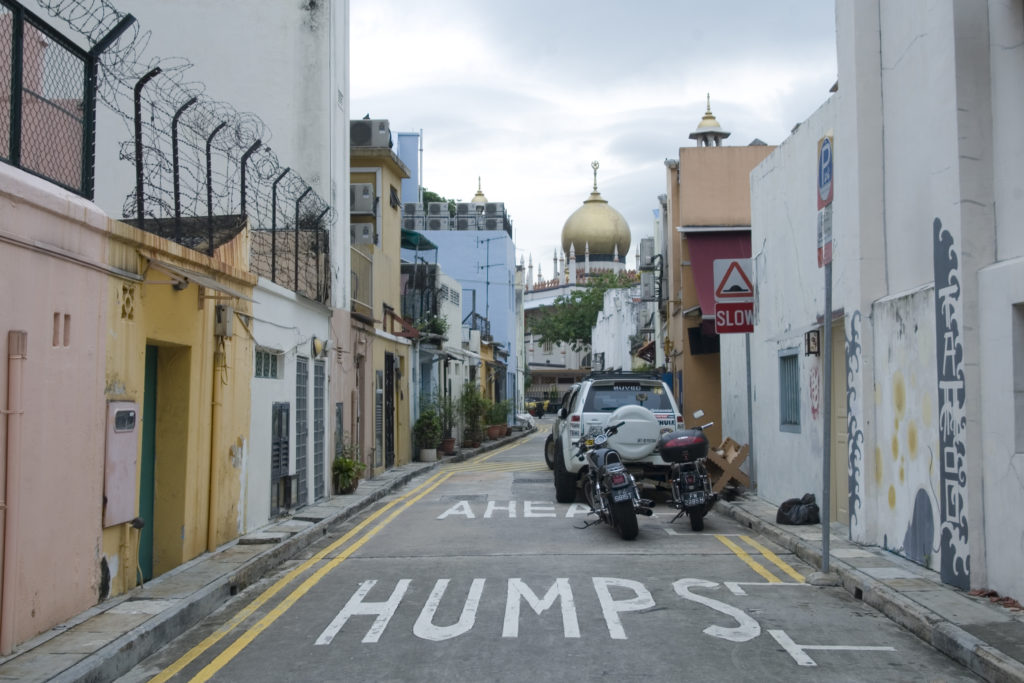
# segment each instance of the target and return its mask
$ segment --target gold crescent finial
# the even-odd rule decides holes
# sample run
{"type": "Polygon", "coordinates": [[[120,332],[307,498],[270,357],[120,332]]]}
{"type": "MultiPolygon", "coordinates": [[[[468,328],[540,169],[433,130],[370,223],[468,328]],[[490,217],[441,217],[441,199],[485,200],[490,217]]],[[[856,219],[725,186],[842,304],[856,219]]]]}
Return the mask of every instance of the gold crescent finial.
{"type": "Polygon", "coordinates": [[[594,160],[591,165],[593,169],[594,175],[594,184],[593,186],[594,192],[597,192],[597,171],[600,165],[598,161],[594,160]]]}
{"type": "Polygon", "coordinates": [[[478,176],[478,192],[479,192],[483,191],[481,189],[482,186],[481,181],[481,176],[478,176]]]}
{"type": "Polygon", "coordinates": [[[711,115],[710,102],[710,95],[711,94],[707,93],[707,109],[706,113],[711,115]]]}

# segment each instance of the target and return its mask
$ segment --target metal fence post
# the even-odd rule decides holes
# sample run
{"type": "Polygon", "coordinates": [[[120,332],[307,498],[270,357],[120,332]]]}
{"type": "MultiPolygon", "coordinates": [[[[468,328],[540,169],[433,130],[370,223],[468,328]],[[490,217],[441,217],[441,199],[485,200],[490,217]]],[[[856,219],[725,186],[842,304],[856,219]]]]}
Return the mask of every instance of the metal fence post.
{"type": "Polygon", "coordinates": [[[277,186],[290,171],[290,167],[286,167],[283,171],[277,178],[272,185],[272,208],[271,235],[271,281],[276,282],[276,242],[277,220],[277,186]]]}
{"type": "Polygon", "coordinates": [[[261,140],[257,139],[246,151],[241,158],[241,179],[240,210],[242,215],[246,215],[246,176],[247,164],[249,157],[262,145],[261,140]]]}
{"type": "Polygon", "coordinates": [[[176,110],[172,118],[171,131],[172,153],[172,176],[174,207],[175,228],[176,234],[180,236],[180,218],[181,214],[180,197],[180,173],[178,147],[178,123],[185,110],[197,102],[198,98],[193,96],[176,110]]]}
{"type": "Polygon", "coordinates": [[[135,145],[137,218],[139,227],[143,227],[145,218],[144,211],[143,170],[142,121],[141,106],[141,92],[146,83],[161,72],[160,66],[150,71],[137,81],[134,87],[134,121],[135,145]]]}
{"type": "Polygon", "coordinates": [[[298,265],[299,263],[299,242],[300,228],[299,211],[301,201],[313,190],[308,185],[306,189],[299,197],[296,201],[295,208],[295,236],[294,269],[294,292],[299,293],[298,265]]]}
{"type": "Polygon", "coordinates": [[[213,235],[213,223],[212,218],[213,214],[212,199],[212,141],[219,131],[228,125],[227,122],[221,122],[212,132],[207,138],[205,150],[206,154],[206,173],[207,195],[208,213],[207,211],[208,237],[208,255],[212,256],[214,252],[213,235]]]}

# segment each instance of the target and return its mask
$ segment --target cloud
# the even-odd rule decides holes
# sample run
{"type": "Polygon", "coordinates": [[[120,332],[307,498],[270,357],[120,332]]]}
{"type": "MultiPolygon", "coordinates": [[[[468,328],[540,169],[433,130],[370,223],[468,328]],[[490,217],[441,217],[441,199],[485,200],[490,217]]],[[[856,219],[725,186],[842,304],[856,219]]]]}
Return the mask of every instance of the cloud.
{"type": "Polygon", "coordinates": [[[478,175],[489,201],[504,201],[513,218],[517,250],[550,267],[564,221],[588,196],[593,183],[590,161],[600,160],[599,190],[630,222],[635,249],[640,233],[650,234],[658,195],[665,192],[664,159],[693,144],[688,138],[703,116],[710,91],[712,111],[731,135],[726,144],[746,145],[755,138],[778,145],[828,97],[828,89],[836,79],[833,3],[816,0],[779,0],[769,3],[723,0],[712,3],[684,0],[522,0],[506,3],[448,0],[420,4],[397,0],[351,0],[351,114],[390,119],[393,130],[424,131],[424,185],[442,195],[467,200],[476,192],[478,175]]]}

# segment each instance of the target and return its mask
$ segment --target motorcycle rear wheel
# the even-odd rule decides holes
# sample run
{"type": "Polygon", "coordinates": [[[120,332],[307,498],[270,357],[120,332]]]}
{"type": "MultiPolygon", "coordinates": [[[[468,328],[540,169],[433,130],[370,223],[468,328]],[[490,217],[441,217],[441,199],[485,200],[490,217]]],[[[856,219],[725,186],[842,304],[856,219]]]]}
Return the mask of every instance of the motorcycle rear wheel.
{"type": "Polygon", "coordinates": [[[612,503],[610,511],[615,528],[619,531],[621,538],[625,540],[632,540],[636,538],[638,534],[638,524],[636,514],[632,502],[628,500],[612,503]]]}
{"type": "Polygon", "coordinates": [[[704,527],[704,511],[694,511],[689,513],[691,529],[694,531],[702,531],[704,527]]]}

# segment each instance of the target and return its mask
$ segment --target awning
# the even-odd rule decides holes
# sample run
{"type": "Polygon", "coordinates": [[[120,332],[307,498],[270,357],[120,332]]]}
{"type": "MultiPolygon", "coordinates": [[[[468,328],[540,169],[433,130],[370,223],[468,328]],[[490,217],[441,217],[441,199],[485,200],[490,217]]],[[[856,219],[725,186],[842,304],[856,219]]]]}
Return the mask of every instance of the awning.
{"type": "Polygon", "coordinates": [[[150,265],[173,276],[183,279],[186,283],[191,282],[205,288],[220,292],[231,297],[255,303],[253,299],[225,285],[220,283],[210,276],[182,268],[159,260],[151,259],[150,265]]]}
{"type": "Polygon", "coordinates": [[[691,232],[683,228],[689,251],[691,265],[693,269],[696,288],[703,318],[714,319],[715,306],[713,265],[716,259],[727,259],[750,258],[751,254],[750,234],[749,230],[732,230],[712,231],[696,230],[691,232]]]}
{"type": "Polygon", "coordinates": [[[403,228],[401,232],[401,248],[416,251],[425,251],[437,249],[437,246],[429,240],[426,236],[419,232],[403,228]]]}
{"type": "Polygon", "coordinates": [[[649,363],[653,363],[655,359],[656,348],[654,340],[649,340],[642,344],[635,355],[649,363]]]}

